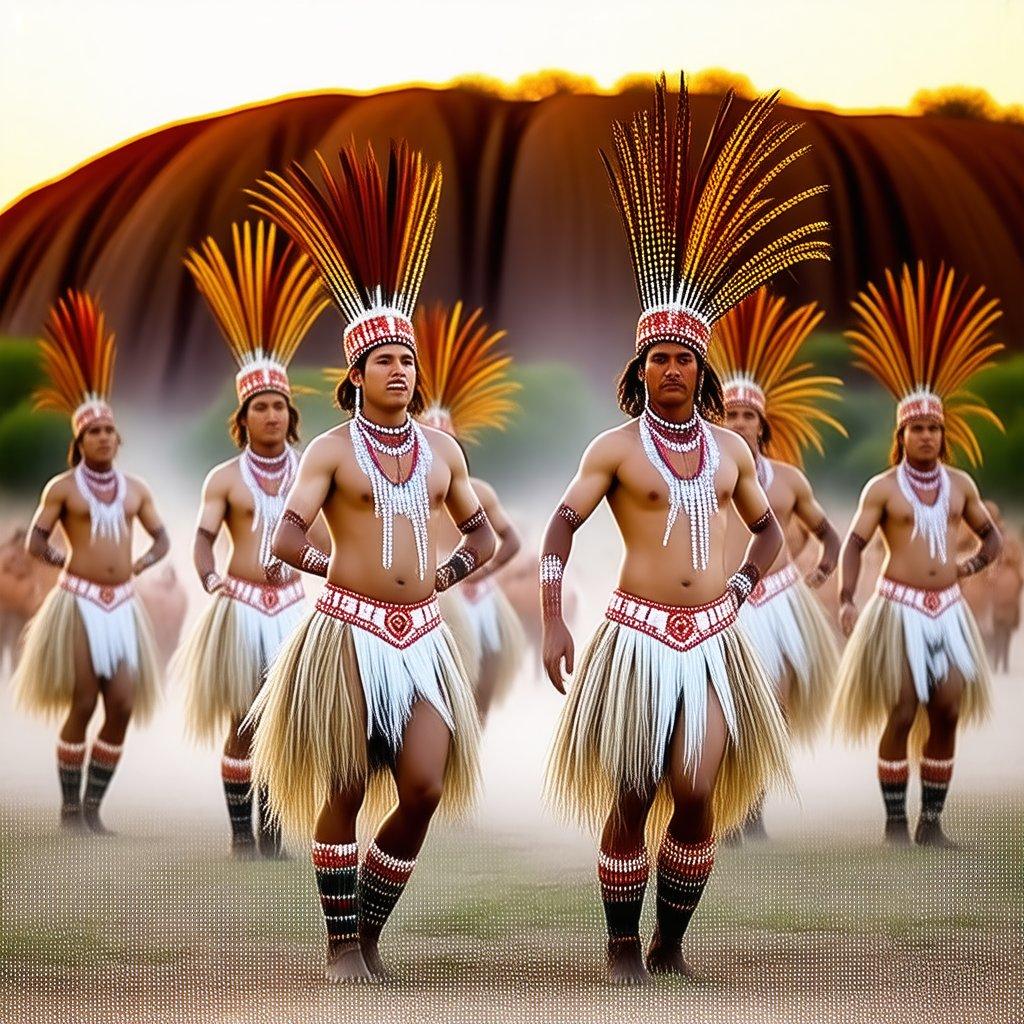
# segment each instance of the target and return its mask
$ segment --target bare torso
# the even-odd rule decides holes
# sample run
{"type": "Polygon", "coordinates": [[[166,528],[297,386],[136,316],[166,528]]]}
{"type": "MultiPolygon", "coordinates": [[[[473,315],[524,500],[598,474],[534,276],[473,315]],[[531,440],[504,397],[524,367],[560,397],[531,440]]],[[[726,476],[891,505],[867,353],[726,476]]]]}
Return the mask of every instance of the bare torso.
{"type": "MultiPolygon", "coordinates": [[[[797,486],[804,477],[789,464],[766,459],[772,466],[772,479],[765,492],[771,509],[787,537],[787,541],[769,570],[770,573],[778,572],[791,562],[789,539],[800,531],[807,533],[796,514],[799,491],[797,486]]],[[[735,507],[730,504],[726,512],[726,564],[730,572],[739,568],[743,563],[750,536],[749,529],[736,512],[735,507]]]]}
{"type": "Polygon", "coordinates": [[[957,543],[970,490],[966,476],[956,470],[948,469],[950,481],[949,514],[946,535],[947,559],[944,563],[930,556],[927,541],[921,536],[913,537],[914,525],[913,507],[900,491],[895,467],[878,476],[872,485],[879,487],[882,511],[879,527],[886,545],[886,555],[882,570],[883,575],[898,582],[923,589],[943,589],[957,583],[958,575],[956,556],[957,543]]]}
{"type": "Polygon", "coordinates": [[[738,477],[735,452],[744,442],[731,432],[711,426],[720,450],[720,463],[715,479],[719,510],[710,523],[710,555],[707,569],[699,572],[692,564],[690,522],[681,511],[669,536],[667,545],[662,544],[669,508],[669,491],[657,468],[651,464],[642,446],[637,421],[632,421],[603,436],[614,439],[617,450],[617,463],[611,488],[606,497],[625,547],[619,575],[619,587],[627,592],[661,603],[677,605],[698,605],[721,598],[732,569],[726,565],[725,546],[727,519],[738,477]]]}
{"type": "Polygon", "coordinates": [[[47,488],[54,500],[60,502],[59,522],[67,540],[69,555],[66,567],[68,572],[97,583],[120,584],[132,578],[132,526],[148,496],[145,485],[135,477],[126,474],[127,489],[124,506],[127,529],[118,541],[103,537],[91,538],[91,521],[88,503],[79,490],[72,471],[68,471],[55,478],[47,488]]]}
{"type": "MultiPolygon", "coordinates": [[[[371,482],[357,464],[347,423],[332,429],[316,440],[323,454],[335,467],[322,510],[334,545],[327,579],[333,584],[385,601],[411,603],[428,598],[433,592],[441,520],[450,518],[442,514],[452,478],[452,471],[441,446],[455,444],[438,431],[422,428],[434,453],[428,479],[429,507],[427,561],[423,580],[419,576],[417,551],[411,523],[405,516],[395,516],[393,557],[390,569],[382,567],[383,520],[376,517],[371,482]]],[[[411,455],[399,459],[389,458],[384,467],[393,478],[397,463],[404,478],[410,471],[413,459],[411,455]]]]}

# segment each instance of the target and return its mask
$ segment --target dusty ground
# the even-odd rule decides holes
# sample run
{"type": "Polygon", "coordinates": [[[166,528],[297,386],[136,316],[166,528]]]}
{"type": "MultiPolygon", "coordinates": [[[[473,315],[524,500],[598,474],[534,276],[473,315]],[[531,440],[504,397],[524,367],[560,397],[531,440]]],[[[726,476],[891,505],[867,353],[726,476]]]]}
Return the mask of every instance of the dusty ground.
{"type": "MultiPolygon", "coordinates": [[[[236,864],[225,858],[227,827],[215,752],[194,749],[183,738],[180,691],[171,681],[163,710],[150,728],[131,732],[106,805],[107,821],[121,833],[115,840],[70,844],[56,833],[57,785],[53,759],[54,727],[13,713],[5,680],[0,685],[0,1024],[149,1024],[153,1022],[580,1021],[807,1022],[994,1022],[1024,1021],[1022,907],[1024,903],[1024,751],[1024,645],[1017,643],[1014,674],[995,679],[995,714],[984,728],[962,736],[947,819],[950,831],[969,845],[962,853],[889,852],[878,846],[881,812],[871,750],[838,748],[826,739],[794,759],[801,801],[771,799],[766,810],[772,844],[722,850],[688,942],[688,955],[704,977],[700,984],[663,981],[643,991],[613,991],[602,982],[602,926],[590,839],[549,819],[540,802],[541,767],[561,700],[547,684],[525,676],[509,704],[494,715],[484,739],[485,795],[473,826],[460,831],[436,825],[383,943],[397,979],[385,989],[334,989],[320,979],[322,925],[306,854],[282,864],[236,864]]],[[[606,533],[581,534],[575,574],[585,604],[575,631],[581,643],[598,616],[614,572],[606,533]]]]}

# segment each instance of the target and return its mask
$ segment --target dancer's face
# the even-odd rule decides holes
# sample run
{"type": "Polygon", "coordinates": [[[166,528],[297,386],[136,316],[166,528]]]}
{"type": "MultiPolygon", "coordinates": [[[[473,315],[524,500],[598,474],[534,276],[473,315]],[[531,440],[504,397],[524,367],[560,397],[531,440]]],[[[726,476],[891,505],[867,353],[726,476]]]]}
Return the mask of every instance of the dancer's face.
{"type": "Polygon", "coordinates": [[[688,406],[694,401],[700,370],[698,359],[692,350],[683,344],[672,342],[661,342],[651,346],[646,355],[643,372],[650,400],[662,409],[674,409],[688,406]]]}
{"type": "Polygon", "coordinates": [[[937,461],[940,457],[943,441],[943,426],[938,420],[931,417],[922,417],[911,420],[903,429],[903,442],[907,457],[917,462],[925,463],[937,461]]]}
{"type": "Polygon", "coordinates": [[[415,356],[405,344],[387,344],[372,350],[367,357],[363,370],[352,369],[352,381],[363,389],[363,405],[389,412],[399,411],[407,407],[412,399],[416,380],[415,356]]]}
{"type": "Polygon", "coordinates": [[[289,407],[285,396],[278,392],[263,392],[250,399],[245,412],[244,421],[250,443],[265,448],[272,449],[285,446],[289,422],[289,407]]]}
{"type": "Polygon", "coordinates": [[[749,406],[743,405],[731,405],[726,408],[725,426],[740,435],[747,443],[753,453],[757,454],[760,449],[760,442],[762,434],[761,418],[758,412],[749,406]]]}
{"type": "Polygon", "coordinates": [[[89,463],[94,465],[112,462],[116,457],[119,447],[120,439],[115,426],[109,421],[100,421],[89,426],[82,434],[79,441],[81,456],[89,463]]]}

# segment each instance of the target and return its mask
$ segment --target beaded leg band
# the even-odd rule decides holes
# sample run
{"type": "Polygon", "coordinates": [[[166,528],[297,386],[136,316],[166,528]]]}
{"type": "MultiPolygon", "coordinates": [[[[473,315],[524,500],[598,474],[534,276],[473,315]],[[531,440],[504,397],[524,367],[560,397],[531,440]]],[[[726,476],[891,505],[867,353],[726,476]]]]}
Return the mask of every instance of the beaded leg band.
{"type": "Polygon", "coordinates": [[[908,760],[888,761],[879,758],[877,766],[879,782],[885,806],[887,825],[905,825],[907,819],[906,810],[906,796],[909,773],[908,760]]]}
{"type": "Polygon", "coordinates": [[[938,760],[925,757],[921,760],[920,770],[921,774],[921,822],[937,823],[941,817],[953,771],[954,759],[938,760]]]}
{"type": "Polygon", "coordinates": [[[123,747],[107,743],[97,738],[94,742],[87,771],[83,808],[86,815],[96,815],[119,761],[123,747]]]}
{"type": "Polygon", "coordinates": [[[62,810],[64,814],[78,812],[81,808],[81,796],[82,776],[86,750],[86,742],[70,743],[59,739],[57,746],[57,765],[62,797],[62,810]]]}
{"type": "Polygon", "coordinates": [[[327,844],[314,841],[312,845],[311,856],[325,922],[329,948],[333,951],[358,944],[358,903],[357,898],[358,850],[356,842],[345,844],[327,844]]]}
{"type": "Polygon", "coordinates": [[[598,874],[609,939],[612,943],[639,938],[640,918],[650,870],[648,855],[645,847],[641,847],[624,857],[613,857],[602,849],[598,856],[598,874]]]}
{"type": "Polygon", "coordinates": [[[238,759],[223,755],[221,762],[221,773],[226,803],[232,831],[232,846],[251,846],[254,842],[252,824],[251,761],[247,759],[238,759]]]}
{"type": "Polygon", "coordinates": [[[404,861],[393,857],[382,851],[373,840],[368,849],[360,871],[358,892],[360,913],[359,927],[362,935],[374,940],[379,935],[403,892],[415,865],[415,859],[404,861]]]}
{"type": "Polygon", "coordinates": [[[657,897],[656,904],[659,935],[664,944],[674,944],[680,942],[700,900],[714,864],[715,844],[714,838],[695,844],[678,843],[667,831],[658,852],[657,869],[657,897]]]}

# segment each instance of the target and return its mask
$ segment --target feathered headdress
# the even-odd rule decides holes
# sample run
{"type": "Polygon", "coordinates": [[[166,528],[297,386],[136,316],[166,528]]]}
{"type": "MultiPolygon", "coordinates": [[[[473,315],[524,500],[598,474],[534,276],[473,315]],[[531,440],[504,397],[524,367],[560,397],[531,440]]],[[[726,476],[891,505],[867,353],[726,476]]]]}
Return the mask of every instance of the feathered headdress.
{"type": "Polygon", "coordinates": [[[823,221],[796,220],[783,232],[776,221],[807,199],[825,192],[824,184],[795,193],[785,189],[777,199],[766,192],[777,176],[805,153],[809,146],[793,149],[786,144],[801,125],[771,121],[778,94],[760,97],[728,128],[733,92],[726,94],[695,168],[691,134],[692,108],[682,74],[674,120],[668,121],[665,75],[657,81],[653,113],[637,112],[629,123],[613,123],[615,166],[607,153],[601,153],[627,238],[642,310],[636,333],[636,353],[659,341],[683,342],[706,357],[712,326],[726,311],[783,269],[804,260],[828,259],[828,243],[818,236],[829,226],[823,221]]]}
{"type": "Polygon", "coordinates": [[[259,392],[273,390],[290,397],[291,389],[286,368],[309,329],[329,302],[324,294],[317,273],[309,261],[288,242],[278,250],[275,225],[258,220],[254,231],[252,223],[232,224],[234,270],[230,268],[216,241],[209,236],[196,248],[189,248],[183,262],[203,295],[239,368],[235,378],[239,405],[259,392]]]}
{"type": "Polygon", "coordinates": [[[860,322],[844,335],[851,340],[856,365],[871,373],[897,400],[897,430],[914,418],[931,417],[943,422],[949,443],[963,449],[973,466],[982,461],[980,446],[965,417],[976,415],[1003,429],[1001,421],[978,397],[964,389],[970,377],[992,363],[992,357],[1005,346],[992,340],[991,327],[1001,315],[998,298],[986,299],[983,285],[969,292],[966,279],[957,282],[954,270],[941,264],[933,276],[919,260],[914,273],[908,265],[903,265],[898,282],[891,271],[886,269],[884,291],[870,282],[851,304],[860,322]]]}
{"type": "Polygon", "coordinates": [[[845,436],[847,432],[839,421],[818,406],[818,400],[838,400],[840,396],[833,388],[843,383],[839,378],[808,373],[814,366],[809,362],[794,364],[798,351],[825,314],[814,302],[788,310],[785,298],[771,297],[763,287],[739,303],[715,324],[709,360],[722,377],[725,406],[751,406],[768,421],[771,431],[770,454],[786,462],[802,466],[802,450],[811,445],[820,453],[824,451],[818,424],[830,426],[845,436]]]}
{"type": "Polygon", "coordinates": [[[348,322],[344,334],[344,350],[349,366],[372,348],[385,343],[402,343],[416,351],[412,317],[434,232],[441,186],[441,164],[428,165],[420,152],[411,150],[406,141],[391,141],[387,169],[383,178],[371,146],[362,159],[353,143],[339,151],[337,169],[331,168],[318,151],[315,155],[323,184],[320,188],[298,162],[293,162],[283,177],[270,171],[249,194],[254,197],[253,206],[287,232],[316,267],[333,301],[348,322]]]}
{"type": "Polygon", "coordinates": [[[492,331],[482,319],[482,309],[477,309],[463,320],[461,301],[449,309],[440,304],[418,312],[414,321],[419,348],[419,379],[425,402],[425,410],[420,419],[465,441],[476,443],[478,430],[489,428],[504,429],[509,415],[517,408],[510,397],[521,386],[508,379],[507,371],[512,361],[511,357],[493,350],[505,335],[505,331],[492,331]]]}
{"type": "Polygon", "coordinates": [[[51,409],[70,415],[73,434],[76,438],[87,428],[100,421],[113,422],[113,412],[108,402],[112,384],[115,355],[115,340],[113,332],[108,332],[104,315],[95,297],[87,292],[70,289],[51,308],[43,329],[44,337],[39,341],[44,369],[50,381],[49,386],[37,390],[34,396],[36,409],[51,409]]]}

